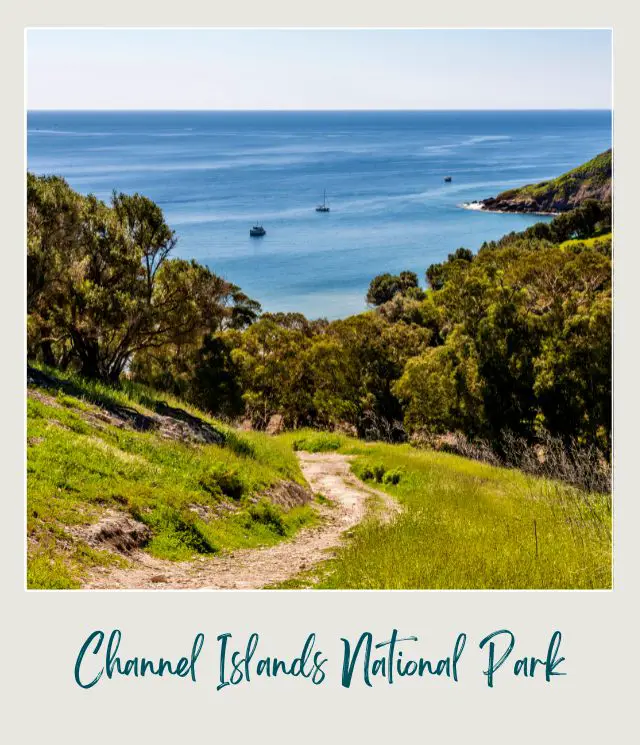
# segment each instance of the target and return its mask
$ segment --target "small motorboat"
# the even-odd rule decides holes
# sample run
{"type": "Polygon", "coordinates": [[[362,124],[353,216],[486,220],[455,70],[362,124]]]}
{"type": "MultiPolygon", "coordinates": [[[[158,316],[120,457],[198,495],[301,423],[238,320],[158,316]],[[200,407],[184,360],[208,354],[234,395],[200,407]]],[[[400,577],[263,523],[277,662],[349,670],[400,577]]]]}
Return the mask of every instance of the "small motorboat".
{"type": "Polygon", "coordinates": [[[262,225],[257,224],[251,227],[249,233],[251,237],[261,237],[266,235],[266,231],[262,225]]]}
{"type": "Polygon", "coordinates": [[[444,182],[448,183],[452,182],[452,178],[451,176],[447,176],[445,177],[444,178],[444,182]]]}
{"type": "Polygon", "coordinates": [[[330,212],[330,208],[329,207],[326,203],[326,189],[324,192],[323,199],[323,203],[315,208],[317,212],[326,213],[330,212]]]}

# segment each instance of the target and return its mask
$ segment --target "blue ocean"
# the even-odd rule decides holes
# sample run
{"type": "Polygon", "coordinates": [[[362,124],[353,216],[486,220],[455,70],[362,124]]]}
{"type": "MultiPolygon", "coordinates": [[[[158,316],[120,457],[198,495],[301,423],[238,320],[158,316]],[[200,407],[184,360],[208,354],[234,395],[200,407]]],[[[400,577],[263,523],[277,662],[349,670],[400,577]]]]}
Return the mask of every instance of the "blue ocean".
{"type": "Polygon", "coordinates": [[[611,146],[611,113],[606,111],[261,112],[38,112],[28,113],[28,168],[36,174],[61,174],[75,190],[108,199],[113,191],[139,192],[158,202],[179,239],[175,255],[198,260],[240,287],[269,311],[301,311],[309,317],[338,318],[364,310],[367,285],[375,274],[413,269],[424,282],[425,268],[461,246],[477,250],[483,242],[523,228],[542,218],[522,215],[492,214],[464,209],[460,205],[494,195],[507,188],[555,177],[611,146]],[[263,238],[250,238],[249,229],[257,221],[267,230],[263,238]],[[315,212],[325,193],[330,213],[315,212]]]}

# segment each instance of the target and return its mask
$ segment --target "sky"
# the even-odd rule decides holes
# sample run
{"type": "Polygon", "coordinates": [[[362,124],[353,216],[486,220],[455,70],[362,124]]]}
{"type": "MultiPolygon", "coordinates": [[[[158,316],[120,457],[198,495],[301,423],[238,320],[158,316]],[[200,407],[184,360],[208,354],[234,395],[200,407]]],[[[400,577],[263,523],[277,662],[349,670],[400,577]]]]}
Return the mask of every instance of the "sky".
{"type": "Polygon", "coordinates": [[[590,109],[611,107],[611,33],[607,30],[272,30],[178,29],[172,30],[78,29],[74,30],[34,29],[27,31],[27,105],[29,109],[205,109],[221,110],[450,109],[590,109]]]}

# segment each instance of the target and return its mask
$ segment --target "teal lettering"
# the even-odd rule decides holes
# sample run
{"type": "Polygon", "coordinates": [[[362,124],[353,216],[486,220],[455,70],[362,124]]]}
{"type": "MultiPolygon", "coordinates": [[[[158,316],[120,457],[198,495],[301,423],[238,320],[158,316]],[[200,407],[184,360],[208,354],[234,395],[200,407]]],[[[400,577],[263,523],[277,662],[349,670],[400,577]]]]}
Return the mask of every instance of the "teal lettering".
{"type": "Polygon", "coordinates": [[[493,688],[493,682],[496,671],[500,668],[512,651],[515,644],[515,637],[510,631],[503,629],[494,632],[483,639],[479,645],[482,650],[487,643],[489,644],[489,657],[487,670],[483,672],[487,677],[488,686],[493,688]],[[509,643],[506,650],[497,662],[495,660],[495,643],[491,640],[502,634],[507,634],[509,638],[509,643]]]}
{"type": "Polygon", "coordinates": [[[365,645],[364,660],[364,682],[370,687],[372,687],[369,676],[369,664],[373,639],[371,632],[364,632],[360,637],[356,645],[353,655],[351,655],[351,649],[349,641],[343,637],[341,640],[344,646],[344,650],[342,674],[341,682],[343,687],[350,688],[355,665],[357,658],[363,645],[365,645]]]}
{"type": "Polygon", "coordinates": [[[104,640],[104,632],[98,630],[91,633],[81,648],[76,661],[74,673],[75,681],[81,688],[88,689],[97,684],[101,677],[104,671],[104,667],[102,667],[94,679],[88,683],[83,683],[80,678],[80,672],[84,657],[92,643],[97,639],[97,642],[92,652],[94,655],[98,653],[104,640]]]}

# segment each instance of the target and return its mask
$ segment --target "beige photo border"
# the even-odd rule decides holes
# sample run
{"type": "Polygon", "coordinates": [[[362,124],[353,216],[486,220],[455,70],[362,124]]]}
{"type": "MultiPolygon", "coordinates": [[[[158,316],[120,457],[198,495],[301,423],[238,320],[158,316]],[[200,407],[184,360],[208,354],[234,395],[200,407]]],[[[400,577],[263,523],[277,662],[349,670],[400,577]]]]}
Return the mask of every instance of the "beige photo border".
{"type": "Polygon", "coordinates": [[[5,354],[1,373],[5,403],[1,453],[5,477],[3,551],[5,645],[9,654],[2,681],[9,716],[4,727],[10,742],[163,742],[231,738],[238,742],[390,742],[437,737],[447,743],[486,742],[628,742],[634,730],[637,652],[633,635],[638,617],[638,501],[634,480],[638,353],[637,342],[639,255],[635,238],[635,180],[638,170],[636,70],[638,66],[636,18],[622,3],[542,2],[516,10],[510,3],[459,2],[447,9],[408,1],[383,8],[359,1],[302,5],[294,2],[237,2],[232,5],[186,1],[165,10],[150,0],[116,0],[107,7],[68,0],[31,2],[2,11],[3,153],[2,205],[6,225],[2,301],[5,354]],[[614,419],[615,589],[611,591],[532,591],[146,592],[25,592],[24,585],[25,395],[24,366],[25,285],[23,40],[25,28],[54,26],[273,27],[482,28],[529,27],[532,21],[548,27],[613,28],[615,114],[614,419]],[[470,635],[460,682],[411,678],[390,686],[379,680],[371,689],[358,682],[347,690],[340,686],[341,637],[372,631],[378,640],[388,639],[392,628],[420,637],[415,651],[436,657],[448,654],[458,632],[470,635]],[[114,679],[85,692],[73,682],[73,665],[80,646],[91,630],[121,628],[123,654],[178,656],[187,652],[198,630],[207,636],[198,684],[173,679],[114,679]],[[260,679],[249,685],[216,693],[216,635],[228,631],[243,642],[252,630],[261,633],[261,653],[294,657],[312,630],[329,659],[327,683],[317,688],[304,679],[260,679]],[[490,691],[481,672],[484,660],[477,643],[486,634],[500,627],[513,630],[521,653],[543,655],[551,632],[562,630],[567,676],[551,681],[505,677],[490,691]]]}

